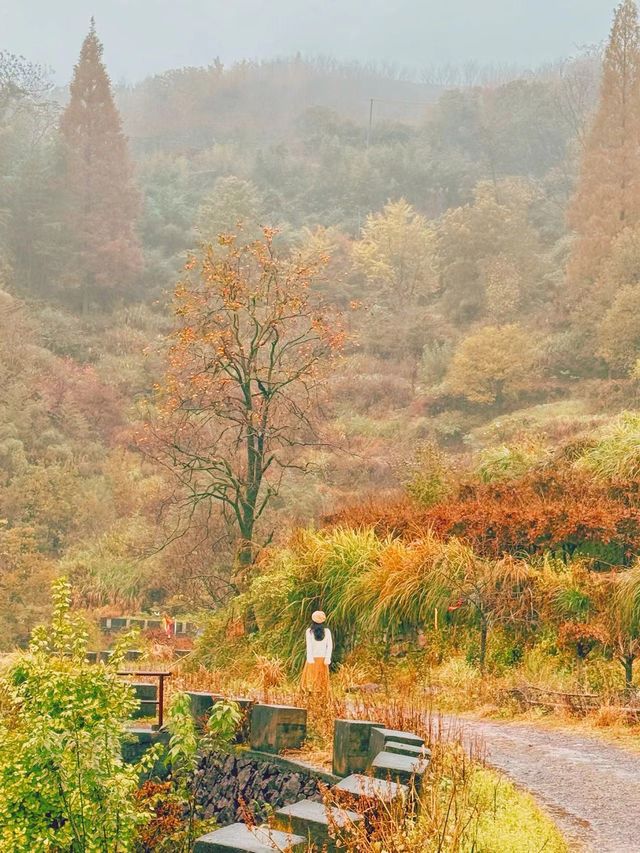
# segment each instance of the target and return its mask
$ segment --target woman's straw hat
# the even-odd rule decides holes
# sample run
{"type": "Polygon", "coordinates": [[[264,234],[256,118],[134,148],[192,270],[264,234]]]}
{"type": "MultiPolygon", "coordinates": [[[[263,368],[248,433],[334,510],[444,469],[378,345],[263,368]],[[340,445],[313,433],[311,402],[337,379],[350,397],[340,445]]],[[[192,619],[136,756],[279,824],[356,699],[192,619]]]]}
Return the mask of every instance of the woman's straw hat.
{"type": "Polygon", "coordinates": [[[318,610],[313,613],[311,617],[312,621],[319,624],[326,622],[326,614],[322,611],[318,610]]]}

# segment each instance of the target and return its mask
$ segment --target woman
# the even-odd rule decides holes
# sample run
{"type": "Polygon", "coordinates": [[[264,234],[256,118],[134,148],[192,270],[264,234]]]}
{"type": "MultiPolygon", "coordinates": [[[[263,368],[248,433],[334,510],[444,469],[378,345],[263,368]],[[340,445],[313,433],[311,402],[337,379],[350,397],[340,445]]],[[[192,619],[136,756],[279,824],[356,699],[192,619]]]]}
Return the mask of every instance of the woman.
{"type": "Polygon", "coordinates": [[[328,692],[330,687],[329,680],[329,667],[331,663],[333,644],[331,631],[322,624],[326,621],[326,614],[322,611],[315,611],[312,615],[312,624],[305,632],[306,644],[306,661],[301,679],[301,688],[306,691],[317,693],[328,692]]]}

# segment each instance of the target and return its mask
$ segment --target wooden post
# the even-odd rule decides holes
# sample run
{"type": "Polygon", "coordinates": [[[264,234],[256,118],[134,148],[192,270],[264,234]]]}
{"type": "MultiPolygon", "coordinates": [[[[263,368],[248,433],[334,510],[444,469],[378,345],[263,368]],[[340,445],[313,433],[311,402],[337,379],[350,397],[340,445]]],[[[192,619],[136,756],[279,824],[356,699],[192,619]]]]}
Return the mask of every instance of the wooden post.
{"type": "Polygon", "coordinates": [[[164,707],[164,681],[165,675],[160,673],[159,678],[159,685],[158,708],[158,721],[159,729],[161,729],[163,725],[164,707]]]}
{"type": "Polygon", "coordinates": [[[129,671],[120,671],[116,675],[129,677],[134,676],[141,676],[158,678],[159,683],[157,707],[158,711],[158,728],[162,728],[164,717],[164,710],[163,706],[164,702],[164,680],[172,675],[169,672],[129,671]]]}

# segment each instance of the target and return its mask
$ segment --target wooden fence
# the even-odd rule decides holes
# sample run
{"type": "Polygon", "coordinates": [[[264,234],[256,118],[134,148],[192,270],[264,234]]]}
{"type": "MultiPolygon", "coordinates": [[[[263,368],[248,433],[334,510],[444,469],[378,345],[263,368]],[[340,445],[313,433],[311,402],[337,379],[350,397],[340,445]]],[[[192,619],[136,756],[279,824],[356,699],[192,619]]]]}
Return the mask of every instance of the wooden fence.
{"type": "Polygon", "coordinates": [[[539,707],[552,711],[563,710],[576,715],[585,715],[605,707],[633,721],[640,721],[640,697],[637,692],[606,695],[591,693],[567,692],[557,691],[526,684],[522,684],[508,691],[518,702],[526,707],[539,707]]]}

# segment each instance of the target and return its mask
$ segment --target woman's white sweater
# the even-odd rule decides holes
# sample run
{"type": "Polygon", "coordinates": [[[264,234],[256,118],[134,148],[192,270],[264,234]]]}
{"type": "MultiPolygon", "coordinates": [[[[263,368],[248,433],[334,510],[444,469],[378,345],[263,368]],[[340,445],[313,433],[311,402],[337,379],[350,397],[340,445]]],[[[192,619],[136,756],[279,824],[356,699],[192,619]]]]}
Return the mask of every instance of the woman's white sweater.
{"type": "Polygon", "coordinates": [[[331,665],[331,660],[333,648],[332,636],[329,629],[325,627],[324,638],[319,641],[315,639],[312,629],[310,627],[306,632],[307,662],[311,664],[318,658],[323,658],[327,665],[331,665]]]}

